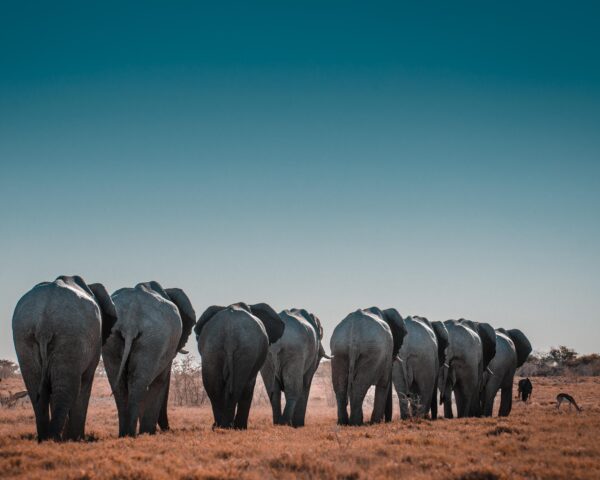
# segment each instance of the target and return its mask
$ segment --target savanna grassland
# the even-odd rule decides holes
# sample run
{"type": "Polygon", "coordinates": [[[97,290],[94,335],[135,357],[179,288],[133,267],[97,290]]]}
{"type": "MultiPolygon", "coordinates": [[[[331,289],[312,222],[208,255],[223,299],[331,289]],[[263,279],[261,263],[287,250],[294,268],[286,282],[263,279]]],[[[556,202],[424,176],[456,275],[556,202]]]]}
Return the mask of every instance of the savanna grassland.
{"type": "MultiPolygon", "coordinates": [[[[26,401],[12,408],[0,408],[0,478],[136,479],[159,478],[200,479],[275,478],[315,478],[348,479],[392,477],[478,479],[515,478],[600,478],[600,401],[600,377],[534,377],[533,400],[527,405],[516,401],[510,418],[399,421],[397,404],[393,423],[363,427],[336,427],[335,412],[325,375],[315,381],[308,408],[307,427],[299,429],[272,426],[269,407],[263,402],[251,411],[248,431],[211,430],[211,407],[171,407],[170,414],[172,431],[133,439],[116,439],[117,426],[116,411],[105,377],[97,378],[90,406],[86,442],[58,444],[36,442],[33,412],[26,401]],[[582,413],[555,410],[554,398],[561,390],[572,394],[584,409],[582,413]]],[[[9,378],[0,383],[0,393],[23,389],[20,378],[9,378]]]]}

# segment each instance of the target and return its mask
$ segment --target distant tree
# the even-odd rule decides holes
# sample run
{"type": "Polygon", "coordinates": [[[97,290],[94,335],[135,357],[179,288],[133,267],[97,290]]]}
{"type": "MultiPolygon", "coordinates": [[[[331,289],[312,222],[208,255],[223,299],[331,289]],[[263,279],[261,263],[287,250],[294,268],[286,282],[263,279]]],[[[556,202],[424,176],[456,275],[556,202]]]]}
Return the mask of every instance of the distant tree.
{"type": "Polygon", "coordinates": [[[550,360],[554,361],[560,365],[564,365],[574,360],[578,355],[576,351],[563,345],[562,345],[557,348],[551,348],[548,355],[550,360]]]}
{"type": "Polygon", "coordinates": [[[207,396],[202,384],[201,367],[196,361],[192,355],[187,355],[182,358],[176,359],[173,363],[171,374],[171,378],[170,401],[177,405],[197,406],[205,404],[207,400],[207,396]]]}
{"type": "Polygon", "coordinates": [[[0,359],[0,379],[8,378],[16,375],[19,369],[18,365],[14,362],[6,359],[0,359]]]}

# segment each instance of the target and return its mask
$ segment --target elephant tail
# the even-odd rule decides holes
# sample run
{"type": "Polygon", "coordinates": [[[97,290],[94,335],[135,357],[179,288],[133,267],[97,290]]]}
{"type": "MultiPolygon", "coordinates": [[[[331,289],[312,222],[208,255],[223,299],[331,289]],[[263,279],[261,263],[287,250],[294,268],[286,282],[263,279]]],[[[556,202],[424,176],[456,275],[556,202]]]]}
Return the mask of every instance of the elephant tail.
{"type": "Polygon", "coordinates": [[[48,345],[53,337],[51,336],[48,338],[42,338],[38,339],[38,343],[40,356],[41,366],[41,377],[37,394],[36,403],[40,398],[43,393],[48,387],[49,380],[48,371],[48,345]]]}
{"type": "Polygon", "coordinates": [[[122,358],[118,373],[116,380],[115,386],[119,385],[123,372],[131,351],[132,344],[135,338],[133,335],[126,333],[123,334],[125,344],[122,358]]]}
{"type": "Polygon", "coordinates": [[[234,396],[234,367],[233,350],[230,348],[226,348],[226,362],[224,366],[224,370],[223,375],[226,380],[227,388],[227,393],[230,397],[230,398],[234,396]]]}
{"type": "Polygon", "coordinates": [[[351,395],[353,387],[353,384],[355,376],[355,367],[359,354],[356,344],[351,340],[349,351],[349,357],[348,380],[348,395],[351,395]]]}
{"type": "Polygon", "coordinates": [[[319,351],[318,349],[319,359],[324,358],[330,360],[332,359],[332,356],[328,355],[325,351],[323,346],[319,341],[319,351]]]}

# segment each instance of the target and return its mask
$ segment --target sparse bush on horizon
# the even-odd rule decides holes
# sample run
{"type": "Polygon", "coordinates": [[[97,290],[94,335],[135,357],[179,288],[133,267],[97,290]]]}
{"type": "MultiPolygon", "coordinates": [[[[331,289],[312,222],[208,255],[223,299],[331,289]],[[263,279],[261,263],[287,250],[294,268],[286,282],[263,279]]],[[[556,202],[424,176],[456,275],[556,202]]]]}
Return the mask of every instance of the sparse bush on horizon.
{"type": "Polygon", "coordinates": [[[10,360],[4,359],[0,359],[0,379],[9,378],[17,375],[19,371],[19,367],[17,363],[10,360]]]}
{"type": "Polygon", "coordinates": [[[191,356],[187,355],[182,358],[174,360],[171,373],[170,403],[180,406],[198,406],[206,404],[208,400],[206,393],[203,387],[200,364],[191,356]]]}
{"type": "Polygon", "coordinates": [[[563,345],[557,347],[553,347],[547,352],[533,352],[523,366],[517,370],[517,375],[525,377],[528,376],[600,376],[600,355],[595,353],[586,355],[579,355],[575,350],[563,345]]]}

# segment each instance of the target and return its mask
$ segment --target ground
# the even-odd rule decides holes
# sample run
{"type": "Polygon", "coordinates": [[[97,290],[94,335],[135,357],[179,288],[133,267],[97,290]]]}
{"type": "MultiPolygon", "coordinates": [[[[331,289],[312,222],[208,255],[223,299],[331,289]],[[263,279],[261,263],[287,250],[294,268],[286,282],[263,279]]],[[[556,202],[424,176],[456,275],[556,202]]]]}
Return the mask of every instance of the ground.
{"type": "MultiPolygon", "coordinates": [[[[260,405],[252,410],[248,431],[211,430],[212,419],[209,407],[171,407],[172,432],[131,439],[117,439],[116,411],[104,377],[97,379],[88,417],[88,442],[60,444],[36,442],[33,412],[26,401],[10,409],[0,407],[0,477],[5,478],[139,479],[154,478],[204,479],[271,478],[324,478],[351,479],[383,477],[481,479],[510,478],[600,478],[600,443],[597,437],[600,425],[600,378],[548,378],[533,378],[534,388],[532,401],[528,405],[516,401],[510,418],[399,421],[397,404],[393,423],[363,427],[337,427],[327,383],[317,381],[308,409],[307,427],[299,429],[271,425],[270,408],[260,405]],[[567,409],[558,413],[555,407],[555,395],[563,391],[572,394],[584,410],[580,414],[567,409]]],[[[0,392],[17,391],[22,385],[19,379],[9,379],[0,383],[0,392]]]]}

